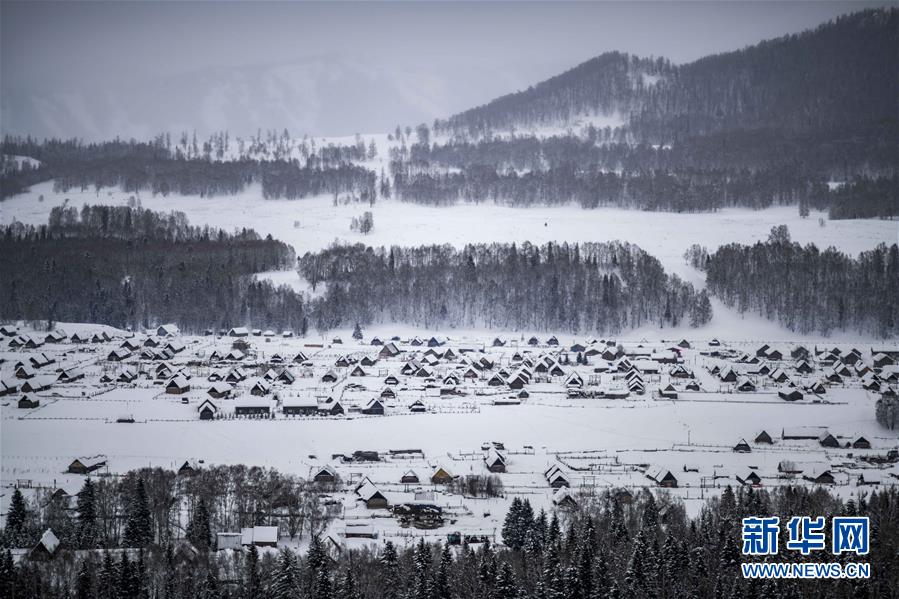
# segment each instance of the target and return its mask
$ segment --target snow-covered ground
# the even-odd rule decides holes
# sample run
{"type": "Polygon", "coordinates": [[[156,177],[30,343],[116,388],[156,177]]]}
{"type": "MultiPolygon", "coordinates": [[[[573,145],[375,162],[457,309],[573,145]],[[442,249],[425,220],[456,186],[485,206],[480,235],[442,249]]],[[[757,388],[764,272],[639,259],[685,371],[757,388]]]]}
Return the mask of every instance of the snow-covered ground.
{"type": "MultiPolygon", "coordinates": [[[[800,218],[795,207],[777,207],[759,211],[732,208],[713,213],[685,214],[604,208],[587,211],[576,206],[512,208],[489,203],[434,207],[383,199],[372,206],[366,204],[334,205],[331,197],[321,196],[300,200],[263,200],[258,186],[250,186],[245,192],[229,197],[204,198],[196,196],[137,194],[143,206],[154,210],[185,212],[192,224],[206,224],[228,230],[247,226],[291,244],[298,254],[320,250],[334,243],[361,243],[376,246],[446,243],[459,246],[469,243],[510,242],[578,242],[624,240],[636,244],[660,260],[666,270],[702,288],[705,276],[684,262],[683,255],[688,247],[697,242],[712,251],[725,243],[752,243],[765,240],[773,226],[787,224],[794,242],[817,244],[821,249],[831,246],[853,255],[884,243],[899,243],[899,221],[868,219],[828,221],[823,213],[814,213],[807,219],[800,218]],[[373,212],[374,230],[368,235],[350,231],[350,221],[368,209],[373,212]]],[[[53,206],[95,204],[123,205],[132,195],[118,189],[54,192],[52,182],[33,186],[30,191],[0,203],[0,223],[21,222],[35,225],[44,224],[53,206]]],[[[713,298],[714,319],[700,331],[660,329],[649,327],[628,334],[635,337],[695,334],[753,339],[791,339],[797,337],[775,323],[750,314],[740,315],[713,298]]],[[[294,271],[261,273],[257,275],[308,294],[312,290],[294,271]]],[[[855,332],[835,332],[832,338],[850,340],[859,338],[855,332]]]]}
{"type": "MultiPolygon", "coordinates": [[[[291,244],[299,254],[322,249],[335,242],[361,243],[377,246],[447,243],[459,246],[467,243],[529,241],[533,243],[623,240],[636,244],[662,261],[666,270],[697,284],[703,277],[683,261],[683,254],[691,244],[698,243],[712,250],[725,243],[752,243],[766,239],[773,225],[787,224],[794,241],[819,245],[822,249],[831,246],[854,255],[879,244],[899,242],[899,222],[886,220],[838,220],[819,225],[819,218],[826,215],[813,212],[811,218],[801,219],[795,207],[778,207],[760,211],[732,208],[713,213],[685,214],[604,208],[585,210],[575,206],[514,208],[489,203],[434,207],[388,200],[373,204],[334,205],[331,196],[321,196],[300,200],[263,200],[258,186],[251,186],[244,193],[227,197],[202,198],[198,196],[135,194],[146,209],[185,212],[193,225],[205,224],[230,230],[247,226],[291,244]],[[350,221],[368,209],[373,212],[374,230],[367,235],[350,231],[350,221]]],[[[31,190],[0,203],[0,223],[7,224],[15,220],[34,225],[46,223],[51,208],[66,203],[79,207],[85,203],[123,205],[131,195],[116,189],[54,192],[52,182],[33,186],[31,190]]]]}
{"type": "Polygon", "coordinates": [[[22,169],[27,164],[31,168],[38,168],[42,163],[38,160],[28,156],[12,155],[3,155],[2,157],[4,161],[8,160],[12,163],[14,163],[16,169],[22,169]]]}
{"type": "MultiPolygon", "coordinates": [[[[754,355],[761,344],[731,337],[714,347],[707,338],[687,337],[693,348],[673,350],[674,340],[652,343],[618,340],[640,370],[647,392],[622,399],[571,397],[566,384],[573,372],[583,377],[583,391],[620,389],[625,380],[622,372],[595,373],[614,364],[593,354],[588,365],[576,365],[568,346],[590,340],[560,334],[558,346],[550,345],[544,333],[535,347],[517,333],[499,334],[506,346],[492,347],[495,334],[453,331],[443,346],[414,345],[414,330],[365,330],[365,341],[353,342],[348,332],[303,338],[249,336],[245,359],[211,363],[212,352],[229,352],[234,338],[209,336],[179,336],[185,349],[166,362],[172,371],[190,377],[190,390],[180,396],[164,393],[166,379],[151,376],[161,362],[130,356],[121,361],[108,361],[107,354],[122,343],[125,332],[104,328],[115,339],[96,343],[49,343],[37,349],[0,349],[0,379],[13,382],[14,365],[43,353],[56,361],[38,369],[41,373],[78,367],[86,377],[28,396],[41,400],[38,408],[17,408],[20,392],[0,398],[0,485],[78,488],[84,477],[64,473],[74,457],[104,454],[108,463],[102,474],[114,475],[143,466],[177,468],[188,459],[209,464],[259,464],[307,477],[326,465],[333,466],[345,484],[367,477],[394,503],[413,500],[415,490],[437,491],[436,500],[457,523],[426,533],[402,528],[385,510],[368,510],[358,505],[351,486],[342,486],[335,494],[347,509],[331,529],[338,536],[347,521],[373,521],[382,543],[387,537],[402,544],[417,534],[444,535],[452,529],[487,535],[499,527],[512,495],[527,496],[536,507],[552,508],[553,491],[542,474],[550,466],[559,464],[577,498],[619,486],[634,490],[656,487],[646,476],[654,466],[669,469],[679,482],[670,492],[695,514],[704,499],[753,470],[766,486],[813,483],[777,472],[780,461],[824,464],[836,478],[832,490],[845,496],[863,491],[857,476],[879,477],[882,485],[899,485],[897,465],[869,465],[863,457],[885,455],[899,440],[874,421],[874,403],[880,394],[865,389],[856,374],[794,403],[781,400],[776,393],[783,386],[737,356],[754,355]],[[428,480],[438,466],[454,475],[485,474],[484,442],[503,442],[507,471],[498,475],[507,494],[501,499],[476,499],[455,495],[428,480]],[[275,382],[271,394],[250,400],[270,406],[272,419],[235,418],[235,406],[249,397],[251,385],[268,369],[289,370],[298,378],[291,384],[275,382]],[[497,399],[507,400],[518,391],[488,381],[502,369],[511,374],[521,368],[516,352],[536,364],[548,359],[562,370],[535,374],[520,405],[494,405],[497,399]],[[250,377],[233,385],[234,399],[212,399],[221,418],[201,422],[197,410],[208,398],[209,376],[240,365],[250,377]],[[344,417],[287,417],[282,407],[300,397],[320,402],[332,396],[349,411],[344,417]],[[400,356],[382,357],[357,377],[339,359],[375,358],[382,348],[370,342],[375,334],[386,340],[399,335],[400,356]],[[837,437],[841,447],[824,447],[818,441],[781,439],[784,427],[820,427],[837,437]],[[757,384],[754,392],[737,392],[709,370],[715,365],[731,367],[757,384]],[[384,399],[385,416],[364,415],[358,411],[373,398],[380,397],[388,375],[396,376],[395,399],[384,399]],[[662,359],[676,359],[694,375],[699,390],[687,391],[687,379],[673,378],[662,359]],[[332,456],[358,450],[377,451],[384,457],[377,463],[344,462],[332,456]],[[431,377],[402,373],[411,358],[431,361],[431,377]],[[125,368],[149,372],[132,383],[101,382],[103,373],[115,380],[125,368]],[[439,394],[449,373],[462,377],[455,396],[439,394]],[[470,380],[461,374],[482,357],[492,362],[470,380]],[[411,468],[421,479],[420,485],[401,484],[399,478],[411,468]],[[677,399],[662,399],[657,390],[671,383],[678,391],[677,399]],[[762,429],[776,439],[772,446],[753,442],[762,429]],[[751,445],[751,453],[736,453],[731,449],[743,438],[751,445]],[[846,448],[861,436],[871,442],[871,449],[846,448]],[[396,449],[421,449],[421,455],[392,455],[396,449]],[[411,413],[410,406],[420,399],[427,413],[411,413]],[[331,370],[338,376],[334,383],[321,380],[331,370]],[[123,414],[134,418],[135,423],[116,423],[123,414]]],[[[773,357],[761,361],[784,371],[800,387],[822,379],[824,363],[810,357],[815,372],[800,376],[793,360],[773,357]]],[[[99,331],[100,326],[59,324],[67,334],[99,331]]],[[[858,345],[862,364],[881,348],[858,345]]],[[[787,357],[797,344],[769,342],[787,357]]],[[[149,336],[139,335],[133,339],[143,346],[149,336]]],[[[852,348],[840,344],[841,356],[852,348]]]]}

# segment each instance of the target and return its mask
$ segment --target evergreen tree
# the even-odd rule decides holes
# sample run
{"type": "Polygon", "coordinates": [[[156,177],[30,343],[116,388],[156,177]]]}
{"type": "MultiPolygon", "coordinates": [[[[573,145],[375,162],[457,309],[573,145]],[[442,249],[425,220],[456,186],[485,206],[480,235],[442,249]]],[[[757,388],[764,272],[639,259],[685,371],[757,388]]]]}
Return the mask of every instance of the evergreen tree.
{"type": "Polygon", "coordinates": [[[7,543],[13,547],[26,547],[33,541],[30,539],[29,522],[30,516],[23,495],[17,486],[13,492],[6,518],[5,528],[4,530],[7,543]]]}
{"type": "Polygon", "coordinates": [[[137,597],[140,599],[149,599],[149,588],[144,550],[141,548],[138,552],[138,560],[135,566],[135,575],[137,590],[137,597]]]}
{"type": "Polygon", "coordinates": [[[635,539],[633,552],[625,574],[625,581],[630,592],[637,593],[641,593],[648,587],[649,569],[648,561],[649,559],[649,549],[647,537],[647,532],[641,529],[638,533],[635,539]]]}
{"type": "Polygon", "coordinates": [[[219,583],[214,572],[211,568],[207,572],[202,595],[204,599],[218,599],[222,596],[219,591],[219,583]]]}
{"type": "Polygon", "coordinates": [[[430,593],[430,572],[431,558],[430,547],[424,541],[424,539],[420,539],[414,551],[413,564],[413,586],[410,595],[410,599],[429,599],[430,593]]]}
{"type": "Polygon", "coordinates": [[[361,599],[361,595],[357,587],[351,568],[348,568],[337,586],[337,596],[341,599],[361,599]]]}
{"type": "Polygon", "coordinates": [[[352,334],[352,338],[360,342],[363,338],[363,333],[360,324],[357,322],[354,327],[354,329],[352,334]]]}
{"type": "Polygon", "coordinates": [[[335,599],[332,590],[330,577],[328,571],[323,568],[318,570],[312,599],[335,599]]]}
{"type": "Polygon", "coordinates": [[[163,584],[163,595],[164,599],[174,599],[176,595],[176,585],[177,581],[176,576],[177,575],[174,557],[174,551],[172,545],[168,544],[165,550],[164,560],[166,565],[165,570],[163,584]]]}
{"type": "Polygon", "coordinates": [[[612,511],[610,523],[610,531],[613,545],[617,545],[626,542],[629,538],[629,533],[626,524],[625,524],[621,507],[618,501],[614,501],[612,507],[612,511]]]}
{"type": "MultiPolygon", "coordinates": [[[[565,583],[562,573],[562,567],[558,552],[558,544],[550,542],[547,547],[541,583],[544,595],[546,599],[565,599],[565,583]]],[[[555,514],[552,521],[556,521],[555,514]]]]}
{"type": "Polygon", "coordinates": [[[202,495],[198,501],[187,527],[186,533],[186,537],[199,551],[204,552],[209,550],[211,543],[211,532],[210,519],[205,500],[202,495]]]}
{"type": "Polygon", "coordinates": [[[298,576],[296,559],[294,553],[290,550],[286,548],[282,548],[279,553],[276,569],[274,576],[274,583],[272,591],[272,599],[295,599],[298,595],[298,576]]]}
{"type": "Polygon", "coordinates": [[[261,594],[262,589],[259,566],[259,557],[258,550],[255,545],[251,545],[247,551],[244,566],[244,577],[245,599],[251,599],[257,597],[261,594]]]}
{"type": "Polygon", "coordinates": [[[515,581],[511,565],[506,560],[500,567],[492,597],[495,599],[518,599],[518,590],[515,581]]]}
{"type": "Polygon", "coordinates": [[[128,551],[123,551],[121,557],[118,569],[117,592],[117,596],[121,599],[131,599],[137,597],[139,586],[136,573],[136,565],[132,565],[128,555],[128,551]]]}
{"type": "Polygon", "coordinates": [[[398,567],[398,556],[394,545],[391,541],[387,541],[383,549],[379,560],[381,573],[381,579],[380,584],[385,592],[384,599],[396,599],[399,595],[399,587],[400,583],[398,567]]]}
{"type": "Polygon", "coordinates": [[[477,576],[479,595],[486,597],[491,596],[496,580],[497,563],[495,554],[491,545],[489,542],[485,542],[479,558],[477,576]]]}
{"type": "Polygon", "coordinates": [[[442,551],[438,568],[433,587],[433,592],[434,599],[451,599],[452,594],[450,587],[450,571],[453,561],[452,553],[449,545],[445,544],[442,551]]]}
{"type": "Polygon", "coordinates": [[[127,511],[125,531],[123,537],[123,545],[127,547],[136,548],[149,546],[153,540],[153,532],[151,515],[143,479],[138,476],[127,511]]]}
{"type": "Polygon", "coordinates": [[[509,509],[506,515],[501,532],[503,543],[508,547],[516,550],[521,548],[523,540],[523,532],[520,528],[522,505],[520,498],[517,495],[512,501],[509,509]]]}
{"type": "Polygon", "coordinates": [[[101,566],[98,584],[97,594],[100,599],[116,599],[116,592],[118,575],[116,566],[109,551],[104,551],[103,561],[101,566]]]}
{"type": "MultiPolygon", "coordinates": [[[[81,563],[76,581],[76,599],[91,599],[95,597],[93,585],[93,572],[88,558],[84,558],[81,563]]],[[[11,596],[5,594],[3,596],[11,596]]]]}
{"type": "Polygon", "coordinates": [[[556,512],[553,513],[548,530],[547,537],[547,543],[551,545],[559,545],[561,534],[559,522],[556,512]]]}

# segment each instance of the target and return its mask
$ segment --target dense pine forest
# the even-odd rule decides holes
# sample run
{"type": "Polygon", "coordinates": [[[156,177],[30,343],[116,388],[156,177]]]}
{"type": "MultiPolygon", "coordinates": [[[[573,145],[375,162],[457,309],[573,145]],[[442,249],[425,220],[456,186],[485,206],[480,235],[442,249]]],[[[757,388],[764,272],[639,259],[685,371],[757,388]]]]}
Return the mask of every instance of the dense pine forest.
{"type": "Polygon", "coordinates": [[[0,279],[4,282],[0,296],[0,319],[15,319],[102,323],[120,327],[145,327],[161,320],[176,322],[187,331],[200,331],[207,326],[230,326],[238,322],[255,322],[259,325],[303,330],[304,313],[302,298],[287,288],[275,288],[268,282],[253,282],[252,273],[294,266],[294,252],[289,246],[246,229],[233,233],[202,227],[191,227],[182,213],[161,214],[135,207],[85,206],[80,212],[74,208],[53,208],[48,225],[37,228],[15,223],[0,230],[0,279]]]}
{"type": "Polygon", "coordinates": [[[709,298],[675,276],[667,275],[658,260],[633,245],[620,242],[579,244],[489,244],[469,245],[459,251],[449,246],[396,247],[375,249],[359,245],[333,247],[320,253],[303,255],[299,260],[300,274],[315,287],[326,283],[326,292],[313,303],[317,326],[324,329],[370,322],[404,322],[432,328],[463,327],[613,333],[648,323],[662,327],[688,323],[698,327],[712,318],[709,298]]]}
{"type": "Polygon", "coordinates": [[[821,250],[812,244],[805,246],[791,242],[787,227],[776,227],[767,241],[750,246],[735,244],[724,245],[705,259],[708,289],[726,304],[744,312],[750,311],[779,322],[790,330],[802,333],[819,332],[827,334],[835,330],[859,330],[881,337],[891,337],[899,333],[899,246],[883,244],[854,258],[831,248],[821,250]]]}
{"type": "MultiPolygon", "coordinates": [[[[635,141],[651,144],[691,143],[691,139],[721,132],[741,131],[772,139],[802,140],[805,135],[821,135],[820,143],[848,144],[846,157],[860,165],[870,161],[889,140],[895,140],[897,125],[895,99],[899,94],[899,81],[887,75],[899,71],[899,58],[895,51],[899,38],[899,10],[877,8],[846,15],[812,30],[760,43],[741,50],[706,57],[678,67],[663,59],[650,60],[619,53],[607,53],[521,92],[513,93],[436,123],[438,131],[475,135],[518,126],[568,121],[580,115],[619,113],[628,119],[627,129],[635,141]],[[844,136],[854,130],[854,137],[844,136]]],[[[885,164],[878,160],[870,166],[896,168],[892,159],[885,164]]],[[[806,147],[794,147],[794,156],[800,157],[806,147]]]]}
{"type": "MultiPolygon", "coordinates": [[[[688,518],[682,504],[663,493],[640,492],[630,501],[609,492],[582,498],[578,510],[549,513],[534,510],[527,499],[514,498],[495,548],[491,543],[452,548],[446,544],[418,542],[402,549],[387,541],[376,550],[337,551],[321,534],[329,516],[321,509],[302,510],[303,502],[314,502],[317,495],[297,479],[269,470],[237,466],[212,468],[187,477],[159,469],[133,471],[120,478],[86,482],[67,510],[63,497],[26,501],[16,489],[2,536],[3,547],[30,546],[48,526],[62,534],[64,551],[50,562],[28,561],[15,565],[8,550],[0,558],[0,595],[11,598],[129,598],[412,599],[546,599],[639,598],[894,597],[899,589],[899,493],[894,487],[844,500],[822,488],[784,487],[771,489],[725,488],[721,496],[707,500],[696,518],[688,518]],[[778,515],[783,523],[794,515],[867,515],[871,520],[871,553],[862,559],[872,565],[870,580],[760,581],[743,579],[739,570],[740,554],[740,521],[745,516],[778,515]],[[216,531],[235,530],[243,523],[279,526],[281,533],[309,544],[302,556],[290,549],[211,552],[216,531]]],[[[795,561],[823,561],[820,555],[789,554],[795,561]]],[[[844,555],[830,560],[852,561],[844,555]]]]}

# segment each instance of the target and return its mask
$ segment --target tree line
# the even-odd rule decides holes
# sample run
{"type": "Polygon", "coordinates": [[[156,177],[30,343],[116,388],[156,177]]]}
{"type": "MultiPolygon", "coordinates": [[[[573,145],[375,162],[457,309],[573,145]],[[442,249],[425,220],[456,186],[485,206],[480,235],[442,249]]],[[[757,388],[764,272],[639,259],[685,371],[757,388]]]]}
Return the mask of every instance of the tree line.
{"type": "Polygon", "coordinates": [[[212,157],[212,144],[207,142],[202,153],[195,149],[196,139],[184,152],[179,144],[173,150],[169,136],[159,136],[151,142],[120,141],[84,144],[78,140],[35,140],[31,138],[6,137],[2,144],[2,153],[29,156],[41,161],[39,168],[14,170],[4,169],[0,176],[0,199],[25,191],[28,185],[53,179],[56,191],[120,186],[126,192],[146,191],[164,195],[171,193],[207,196],[232,195],[239,193],[252,183],[260,183],[264,198],[297,199],[319,194],[347,194],[375,197],[376,174],[362,167],[352,164],[351,160],[363,159],[376,149],[373,144],[367,149],[363,142],[352,146],[327,145],[315,150],[314,141],[309,148],[304,140],[299,147],[302,160],[275,152],[276,158],[250,158],[257,153],[242,154],[235,160],[212,157]]]}
{"type": "Polygon", "coordinates": [[[80,212],[73,207],[53,208],[48,225],[35,227],[14,223],[0,230],[0,278],[5,282],[0,293],[0,318],[74,322],[95,322],[120,327],[147,327],[157,322],[175,322],[186,331],[200,332],[206,327],[227,327],[250,322],[262,327],[281,328],[305,332],[306,313],[302,297],[285,286],[276,288],[268,281],[254,281],[253,273],[291,267],[296,263],[291,246],[246,229],[232,233],[206,227],[191,227],[182,213],[161,214],[135,207],[85,206],[80,212]]]}
{"type": "Polygon", "coordinates": [[[595,166],[580,168],[569,162],[539,170],[518,172],[512,169],[498,169],[492,165],[470,164],[458,170],[436,169],[410,163],[392,162],[395,197],[403,201],[437,205],[450,205],[462,201],[476,202],[491,201],[511,206],[560,205],[575,203],[584,208],[593,208],[609,206],[655,211],[704,212],[735,206],[763,209],[776,205],[794,205],[802,203],[826,206],[828,192],[824,183],[807,180],[784,168],[777,174],[769,171],[729,173],[725,172],[645,170],[618,172],[595,166]]]}
{"type": "Polygon", "coordinates": [[[187,538],[195,548],[205,551],[215,548],[215,532],[233,532],[256,525],[277,526],[283,535],[300,539],[320,534],[332,516],[320,501],[319,495],[325,487],[273,469],[240,465],[193,466],[191,470],[178,473],[160,468],[148,468],[132,471],[121,477],[110,476],[88,477],[77,494],[70,496],[52,488],[41,489],[28,501],[17,488],[13,491],[2,537],[3,547],[32,547],[48,527],[65,547],[71,549],[145,548],[169,545],[181,538],[187,538]]]}
{"type": "Polygon", "coordinates": [[[649,323],[662,327],[688,323],[699,326],[711,319],[711,306],[707,297],[673,275],[667,275],[658,260],[636,246],[621,242],[574,244],[477,244],[458,249],[448,246],[371,248],[360,244],[335,246],[317,253],[307,253],[298,259],[300,274],[316,289],[318,285],[327,285],[324,294],[312,301],[316,327],[324,330],[357,323],[404,322],[431,328],[458,327],[581,332],[617,332],[649,323]]]}
{"type": "MultiPolygon", "coordinates": [[[[308,599],[590,599],[601,597],[620,599],[815,597],[849,598],[894,596],[899,589],[899,566],[894,559],[899,546],[899,491],[891,487],[845,499],[823,488],[777,487],[770,490],[726,487],[720,495],[705,501],[696,517],[689,517],[680,501],[663,493],[606,491],[596,495],[579,495],[580,506],[570,511],[535,512],[526,499],[514,498],[501,531],[502,546],[489,542],[452,548],[448,543],[419,541],[400,548],[389,540],[375,548],[334,550],[328,539],[313,535],[304,556],[289,548],[261,552],[253,546],[241,552],[209,552],[197,530],[207,531],[207,519],[222,509],[238,512],[240,507],[223,506],[201,513],[202,496],[197,497],[185,532],[170,521],[162,528],[172,530],[170,538],[159,538],[157,529],[146,534],[140,487],[148,497],[178,497],[174,473],[163,471],[145,479],[146,470],[127,474],[122,480],[130,495],[125,502],[125,529],[136,536],[123,541],[132,551],[69,553],[47,562],[26,560],[14,565],[10,552],[3,550],[0,562],[0,592],[8,598],[97,598],[308,599]],[[872,551],[862,559],[871,565],[872,578],[859,580],[754,580],[741,577],[740,562],[761,559],[740,556],[741,518],[751,516],[779,516],[781,522],[809,514],[824,516],[869,516],[872,551]],[[183,552],[182,538],[199,544],[196,556],[183,552]]],[[[821,561],[821,555],[790,552],[790,561],[821,561]]],[[[257,502],[268,487],[263,481],[258,487],[242,487],[257,502]]],[[[19,495],[14,515],[29,511],[19,495]]],[[[828,560],[843,563],[859,558],[828,555],[828,560]]],[[[10,525],[8,519],[2,542],[10,548],[10,525]]],[[[286,477],[267,471],[259,479],[286,477]]],[[[87,492],[82,490],[77,505],[85,504],[87,492]]],[[[191,478],[184,486],[197,488],[191,478]]]]}
{"type": "Polygon", "coordinates": [[[854,258],[830,247],[822,251],[813,244],[804,246],[791,242],[787,227],[774,227],[768,240],[751,245],[727,244],[706,257],[694,251],[691,255],[705,262],[707,287],[727,305],[742,312],[755,312],[768,319],[777,321],[790,330],[802,333],[820,332],[826,335],[835,330],[857,330],[883,338],[899,335],[899,244],[883,244],[854,258]]]}

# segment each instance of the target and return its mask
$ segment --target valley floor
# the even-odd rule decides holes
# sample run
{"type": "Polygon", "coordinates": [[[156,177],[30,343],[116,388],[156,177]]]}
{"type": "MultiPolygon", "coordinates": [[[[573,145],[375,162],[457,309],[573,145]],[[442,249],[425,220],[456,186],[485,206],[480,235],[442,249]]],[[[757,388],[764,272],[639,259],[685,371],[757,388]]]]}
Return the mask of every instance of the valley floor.
{"type": "MultiPolygon", "coordinates": [[[[39,369],[38,376],[58,376],[58,370],[76,368],[85,378],[26,395],[41,402],[36,408],[18,408],[19,392],[0,398],[3,508],[12,486],[77,491],[85,477],[65,472],[74,458],[103,455],[107,465],[96,474],[112,477],[145,465],[177,469],[184,463],[265,465],[309,479],[327,465],[345,482],[333,495],[343,508],[329,530],[340,539],[348,521],[370,524],[379,532],[377,541],[342,538],[348,546],[391,539],[403,544],[422,534],[441,539],[450,531],[497,535],[512,496],[527,496],[535,506],[552,510],[559,497],[544,475],[549,467],[558,466],[578,503],[609,489],[659,488],[649,477],[657,467],[677,478],[677,488],[664,490],[695,513],[707,497],[756,473],[762,487],[811,483],[811,471],[827,470],[834,478],[828,486],[844,497],[865,492],[864,477],[883,486],[899,484],[899,466],[865,461],[897,447],[897,436],[874,421],[874,405],[880,393],[863,388],[863,378],[853,375],[792,403],[778,398],[783,386],[740,357],[755,355],[758,344],[735,339],[711,346],[708,340],[690,340],[692,349],[677,349],[675,340],[622,344],[645,386],[645,393],[630,392],[622,361],[592,356],[587,365],[576,364],[569,346],[576,342],[602,351],[607,346],[560,336],[560,345],[530,345],[517,335],[501,335],[507,346],[491,347],[494,335],[475,337],[456,332],[441,346],[415,345],[414,334],[396,342],[400,355],[377,358],[382,346],[350,340],[249,336],[245,358],[216,361],[211,355],[231,352],[232,337],[178,336],[185,348],[169,360],[150,360],[135,353],[117,362],[106,356],[123,342],[124,333],[113,331],[114,341],[80,344],[65,342],[32,349],[3,349],[0,379],[21,385],[28,379],[16,379],[13,365],[44,353],[55,362],[39,369]],[[415,492],[431,492],[453,522],[433,531],[402,528],[386,509],[368,510],[352,490],[365,476],[394,504],[415,500],[415,492]],[[429,480],[439,467],[456,476],[489,475],[484,452],[494,442],[502,443],[506,466],[501,478],[505,497],[490,499],[461,496],[429,480]],[[535,373],[526,398],[517,399],[518,391],[491,381],[495,373],[510,382],[523,361],[558,364],[558,372],[535,373]],[[298,401],[325,407],[327,397],[340,403],[347,413],[341,416],[286,416],[282,410],[298,401]],[[216,373],[225,376],[240,367],[247,377],[231,385],[232,398],[214,400],[208,393],[216,373]],[[827,448],[816,439],[783,439],[792,426],[832,433],[840,446],[827,448]],[[265,396],[250,395],[253,385],[270,370],[296,375],[293,384],[274,382],[265,396]],[[754,391],[740,392],[711,372],[715,366],[732,368],[756,386],[754,391]],[[180,395],[165,393],[171,376],[153,376],[161,364],[189,379],[190,389],[180,395]],[[378,462],[346,461],[337,456],[361,450],[378,452],[378,462]],[[270,410],[267,417],[240,417],[237,406],[259,404],[270,410]],[[216,419],[201,421],[198,410],[208,400],[217,406],[216,419]],[[425,375],[403,373],[412,359],[429,364],[425,375]],[[462,374],[482,357],[491,362],[470,379],[462,374]],[[125,368],[142,374],[132,383],[115,382],[125,368]],[[384,415],[365,414],[372,399],[383,401],[384,415]],[[576,373],[584,383],[576,389],[598,397],[580,398],[569,381],[576,373]],[[411,469],[420,479],[418,484],[402,484],[399,479],[411,469]],[[358,364],[338,365],[367,357],[376,362],[353,373],[358,364]],[[694,375],[690,380],[671,376],[678,364],[694,375]],[[763,429],[775,440],[771,445],[753,441],[763,429]],[[845,447],[861,437],[870,442],[871,449],[845,447]],[[658,391],[671,384],[678,397],[664,399],[658,391]],[[789,474],[781,471],[784,464],[795,463],[803,472],[789,474]],[[750,453],[732,451],[740,440],[748,441],[750,453]],[[453,372],[461,378],[459,385],[445,382],[453,372]],[[397,397],[381,397],[389,386],[397,397]],[[692,380],[699,388],[691,391],[685,385],[692,380]],[[421,401],[422,414],[410,409],[421,401]],[[454,394],[440,394],[449,384],[454,394]],[[421,453],[394,454],[402,449],[421,453]]],[[[799,374],[792,359],[762,359],[759,363],[783,370],[799,389],[823,378],[825,345],[816,346],[823,352],[809,359],[815,372],[799,374]]],[[[99,328],[92,325],[60,325],[68,333],[99,328]]],[[[864,364],[871,361],[871,346],[858,346],[864,364]]],[[[786,355],[800,343],[772,344],[786,355]]],[[[142,344],[153,335],[133,337],[142,344]]]]}

